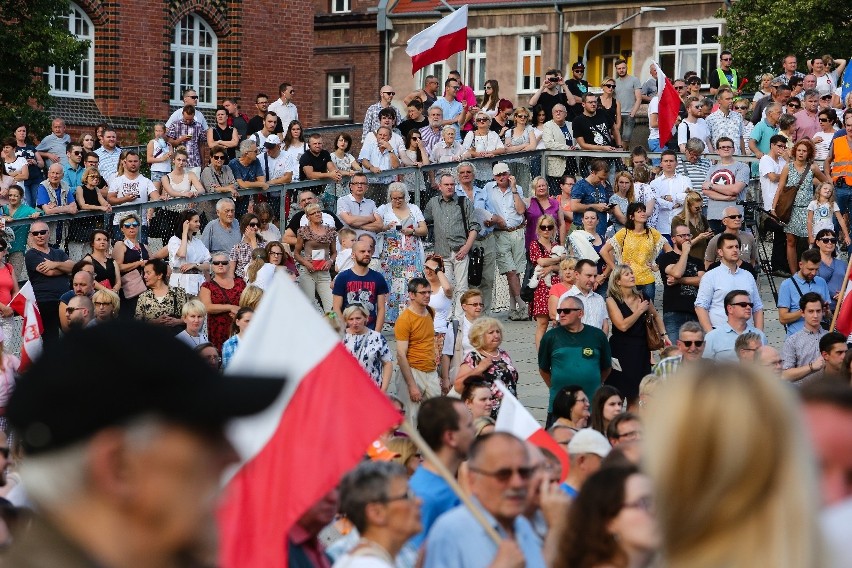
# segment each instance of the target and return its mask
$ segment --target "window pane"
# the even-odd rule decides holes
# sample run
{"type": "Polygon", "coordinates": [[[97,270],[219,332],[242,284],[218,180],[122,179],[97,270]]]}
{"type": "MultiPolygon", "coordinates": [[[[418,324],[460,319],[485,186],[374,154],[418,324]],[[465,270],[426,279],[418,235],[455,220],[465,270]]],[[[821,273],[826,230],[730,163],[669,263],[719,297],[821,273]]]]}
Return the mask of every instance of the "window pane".
{"type": "Polygon", "coordinates": [[[676,45],[676,30],[670,29],[666,30],[660,30],[659,35],[659,45],[664,46],[669,46],[676,45]]]}
{"type": "Polygon", "coordinates": [[[187,89],[195,89],[199,95],[198,104],[204,106],[213,106],[216,100],[216,84],[217,44],[216,37],[212,30],[201,17],[195,14],[189,14],[182,18],[175,30],[171,49],[174,54],[174,66],[172,70],[172,104],[182,104],[182,92],[187,89]]]}
{"type": "Polygon", "coordinates": [[[678,76],[675,72],[675,54],[672,52],[668,53],[661,53],[659,56],[659,62],[662,69],[664,73],[668,76],[670,80],[674,81],[678,76]]]}
{"type": "Polygon", "coordinates": [[[708,84],[710,73],[714,72],[718,58],[718,53],[715,49],[711,51],[702,51],[701,58],[701,68],[700,75],[702,79],[702,83],[708,84]]]}
{"type": "Polygon", "coordinates": [[[681,30],[681,35],[680,42],[683,46],[684,44],[689,45],[697,44],[697,29],[693,28],[687,28],[681,30]]]}
{"type": "Polygon", "coordinates": [[[682,78],[687,71],[697,71],[698,59],[698,53],[696,49],[693,48],[679,49],[678,76],[682,78]]]}
{"type": "Polygon", "coordinates": [[[703,27],[702,30],[702,43],[717,43],[719,31],[718,27],[703,27]]]}

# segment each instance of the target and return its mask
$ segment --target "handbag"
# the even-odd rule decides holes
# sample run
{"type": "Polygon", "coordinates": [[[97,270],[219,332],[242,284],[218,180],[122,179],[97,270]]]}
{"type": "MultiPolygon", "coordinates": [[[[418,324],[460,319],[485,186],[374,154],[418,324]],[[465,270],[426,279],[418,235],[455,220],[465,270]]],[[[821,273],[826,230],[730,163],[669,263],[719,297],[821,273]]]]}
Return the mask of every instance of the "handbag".
{"type": "Polygon", "coordinates": [[[141,272],[137,269],[133,269],[121,275],[121,289],[126,299],[134,298],[142,294],[147,288],[142,277],[141,272]]]}
{"type": "Polygon", "coordinates": [[[658,331],[656,324],[656,319],[649,309],[645,314],[645,320],[647,331],[647,345],[650,351],[656,351],[664,347],[663,335],[658,331]]]}
{"type": "Polygon", "coordinates": [[[798,185],[788,185],[782,188],[775,206],[775,212],[777,219],[784,223],[788,223],[791,219],[792,211],[796,195],[801,188],[806,177],[807,171],[811,167],[811,162],[807,162],[805,173],[802,175],[798,185]]]}
{"type": "MultiPolygon", "coordinates": [[[[529,281],[532,276],[536,266],[536,264],[527,260],[527,263],[520,293],[520,296],[523,301],[529,303],[533,301],[536,288],[531,288],[529,285],[529,281]]],[[[541,244],[537,241],[535,241],[540,248],[542,254],[544,254],[544,250],[541,244]]]]}
{"type": "MultiPolygon", "coordinates": [[[[473,246],[468,254],[468,285],[472,287],[476,287],[480,285],[482,281],[484,266],[484,247],[473,246]]],[[[457,202],[460,207],[465,231],[465,235],[469,235],[469,226],[464,205],[465,196],[459,196],[457,202]]]]}

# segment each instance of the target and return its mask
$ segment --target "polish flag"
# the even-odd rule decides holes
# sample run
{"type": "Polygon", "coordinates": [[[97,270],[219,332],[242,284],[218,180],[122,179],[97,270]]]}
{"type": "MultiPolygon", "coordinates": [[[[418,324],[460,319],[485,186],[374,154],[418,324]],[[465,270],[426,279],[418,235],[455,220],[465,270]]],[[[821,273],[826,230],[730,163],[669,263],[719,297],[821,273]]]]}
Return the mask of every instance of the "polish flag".
{"type": "Polygon", "coordinates": [[[849,289],[841,301],[840,306],[836,308],[839,312],[836,318],[834,331],[836,331],[847,337],[852,333],[852,298],[849,297],[849,289]]]}
{"type": "Polygon", "coordinates": [[[23,317],[22,336],[21,362],[19,372],[24,370],[42,353],[42,336],[44,329],[39,310],[35,298],[31,282],[28,281],[11,300],[9,306],[19,315],[23,317]]]}
{"type": "Polygon", "coordinates": [[[555,455],[560,460],[562,467],[562,476],[560,483],[566,480],[569,469],[569,458],[567,453],[541,426],[529,412],[507,388],[499,379],[496,384],[502,395],[502,399],[495,426],[495,431],[511,433],[517,437],[543,449],[546,449],[555,455]]]}
{"type": "Polygon", "coordinates": [[[228,373],[286,377],[287,381],[277,400],[268,408],[257,415],[232,421],[228,428],[228,436],[241,460],[227,475],[218,517],[222,568],[282,568],[287,566],[288,535],[295,522],[317,501],[336,486],[343,475],[363,459],[367,447],[384,432],[400,422],[402,417],[299,289],[287,276],[279,272],[264,297],[228,369],[228,373]]]}
{"type": "Polygon", "coordinates": [[[681,100],[671,82],[666,76],[658,64],[654,63],[657,69],[657,75],[659,104],[658,113],[659,141],[661,147],[665,146],[672,136],[672,130],[677,119],[678,114],[680,110],[681,100]]]}
{"type": "Polygon", "coordinates": [[[426,29],[413,36],[407,43],[406,52],[412,59],[412,75],[427,65],[445,60],[454,54],[466,50],[467,46],[467,28],[468,6],[465,5],[426,29]]]}

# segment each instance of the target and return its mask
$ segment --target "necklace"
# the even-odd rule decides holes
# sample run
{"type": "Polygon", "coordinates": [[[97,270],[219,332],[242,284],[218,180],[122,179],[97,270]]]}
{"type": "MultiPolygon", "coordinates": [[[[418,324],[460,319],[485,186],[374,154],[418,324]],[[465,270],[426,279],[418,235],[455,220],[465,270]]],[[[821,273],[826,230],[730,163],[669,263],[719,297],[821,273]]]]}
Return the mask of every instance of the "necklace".
{"type": "Polygon", "coordinates": [[[483,349],[479,349],[479,353],[486,355],[490,358],[492,359],[500,357],[499,356],[499,348],[497,352],[490,352],[483,349]]]}

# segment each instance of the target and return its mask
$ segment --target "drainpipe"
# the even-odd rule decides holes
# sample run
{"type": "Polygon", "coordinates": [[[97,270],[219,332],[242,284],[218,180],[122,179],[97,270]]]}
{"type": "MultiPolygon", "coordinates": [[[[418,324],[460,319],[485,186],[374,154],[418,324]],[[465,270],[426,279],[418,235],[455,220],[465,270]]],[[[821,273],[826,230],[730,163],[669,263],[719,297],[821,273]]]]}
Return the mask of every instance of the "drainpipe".
{"type": "Polygon", "coordinates": [[[389,67],[390,45],[391,32],[393,28],[392,23],[388,18],[388,6],[389,0],[380,0],[377,9],[377,31],[382,33],[384,39],[383,54],[383,80],[382,84],[388,84],[389,80],[389,67]]]}
{"type": "Polygon", "coordinates": [[[563,52],[564,48],[564,13],[561,7],[556,3],[554,3],[554,7],[558,15],[558,24],[559,28],[557,50],[557,69],[559,69],[561,73],[566,73],[563,68],[564,60],[563,52]]]}

